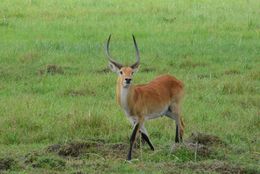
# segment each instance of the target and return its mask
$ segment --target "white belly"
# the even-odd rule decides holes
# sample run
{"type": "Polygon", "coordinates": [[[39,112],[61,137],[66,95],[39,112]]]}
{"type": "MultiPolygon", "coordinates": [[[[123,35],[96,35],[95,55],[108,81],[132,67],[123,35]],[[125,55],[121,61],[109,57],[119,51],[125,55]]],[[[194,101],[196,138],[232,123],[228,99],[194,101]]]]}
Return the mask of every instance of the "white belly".
{"type": "Polygon", "coordinates": [[[149,114],[145,116],[145,120],[147,120],[157,118],[162,116],[166,114],[165,113],[168,111],[168,107],[165,107],[161,112],[157,112],[149,114]]]}

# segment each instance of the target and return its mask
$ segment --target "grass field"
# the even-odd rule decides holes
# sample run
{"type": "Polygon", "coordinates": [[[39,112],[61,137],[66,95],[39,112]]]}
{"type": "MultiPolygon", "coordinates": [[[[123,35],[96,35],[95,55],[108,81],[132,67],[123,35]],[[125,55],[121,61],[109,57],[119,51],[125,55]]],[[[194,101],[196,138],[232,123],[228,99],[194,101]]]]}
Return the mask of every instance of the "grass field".
{"type": "Polygon", "coordinates": [[[203,173],[260,173],[260,24],[260,0],[221,0],[217,1],[203,0],[193,1],[181,0],[169,1],[149,0],[145,1],[101,0],[49,0],[1,0],[0,7],[0,173],[203,173]],[[185,98],[182,109],[186,127],[184,139],[188,141],[191,133],[200,132],[211,136],[202,146],[202,150],[187,147],[183,145],[174,147],[175,123],[167,118],[161,118],[147,122],[146,126],[156,150],[151,152],[147,145],[140,144],[134,151],[134,159],[132,164],[125,163],[131,127],[123,112],[115,102],[115,93],[116,75],[107,70],[107,60],[104,53],[104,42],[112,32],[111,51],[118,61],[127,64],[135,62],[135,54],[131,34],[135,34],[141,54],[141,67],[134,80],[135,83],[146,83],[159,74],[172,74],[185,83],[185,98]],[[217,140],[209,143],[211,139],[217,140]]]}

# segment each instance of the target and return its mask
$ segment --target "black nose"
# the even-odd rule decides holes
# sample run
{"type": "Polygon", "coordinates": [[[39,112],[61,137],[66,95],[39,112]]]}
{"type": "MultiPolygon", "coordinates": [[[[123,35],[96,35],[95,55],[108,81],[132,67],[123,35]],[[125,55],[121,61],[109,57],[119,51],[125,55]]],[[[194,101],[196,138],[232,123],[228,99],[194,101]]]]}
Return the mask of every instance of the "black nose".
{"type": "Polygon", "coordinates": [[[128,78],[125,79],[125,80],[127,84],[131,84],[130,83],[132,79],[128,78]]]}

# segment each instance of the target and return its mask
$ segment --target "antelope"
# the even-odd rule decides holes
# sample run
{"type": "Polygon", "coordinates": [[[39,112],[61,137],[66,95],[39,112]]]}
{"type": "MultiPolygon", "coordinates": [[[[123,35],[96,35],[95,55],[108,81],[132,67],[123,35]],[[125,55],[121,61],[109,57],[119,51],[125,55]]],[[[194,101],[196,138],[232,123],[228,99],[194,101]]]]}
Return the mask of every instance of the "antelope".
{"type": "Polygon", "coordinates": [[[163,75],[159,76],[153,80],[146,84],[136,85],[132,84],[133,75],[137,72],[140,64],[140,57],[138,47],[134,35],[132,35],[135,49],[136,53],[136,62],[130,66],[124,66],[116,61],[110,54],[109,49],[109,45],[111,37],[111,34],[110,34],[107,41],[105,49],[106,54],[108,58],[109,64],[109,68],[118,75],[116,87],[116,96],[117,102],[121,107],[130,121],[133,127],[133,130],[130,139],[130,147],[128,152],[127,159],[129,162],[132,158],[132,152],[135,141],[138,133],[140,133],[143,141],[149,145],[150,149],[154,151],[154,147],[151,142],[149,138],[148,133],[143,123],[147,120],[157,118],[162,116],[166,116],[176,121],[175,142],[177,143],[182,142],[182,138],[184,133],[184,123],[181,116],[180,109],[180,102],[183,97],[184,93],[184,84],[173,76],[169,75],[163,75]]]}

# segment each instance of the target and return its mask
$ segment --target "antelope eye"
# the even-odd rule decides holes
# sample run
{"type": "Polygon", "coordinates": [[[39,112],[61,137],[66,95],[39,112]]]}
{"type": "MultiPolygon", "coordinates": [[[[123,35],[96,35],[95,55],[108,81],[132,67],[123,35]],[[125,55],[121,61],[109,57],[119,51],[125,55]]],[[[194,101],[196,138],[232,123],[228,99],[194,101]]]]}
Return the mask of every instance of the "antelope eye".
{"type": "Polygon", "coordinates": [[[121,70],[120,72],[121,76],[123,73],[121,70]]]}

